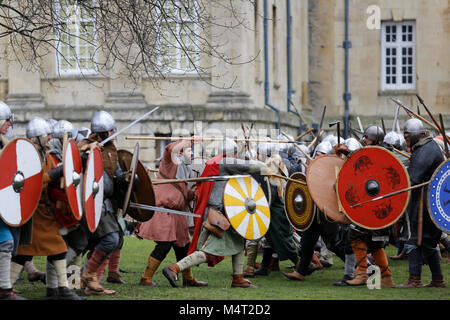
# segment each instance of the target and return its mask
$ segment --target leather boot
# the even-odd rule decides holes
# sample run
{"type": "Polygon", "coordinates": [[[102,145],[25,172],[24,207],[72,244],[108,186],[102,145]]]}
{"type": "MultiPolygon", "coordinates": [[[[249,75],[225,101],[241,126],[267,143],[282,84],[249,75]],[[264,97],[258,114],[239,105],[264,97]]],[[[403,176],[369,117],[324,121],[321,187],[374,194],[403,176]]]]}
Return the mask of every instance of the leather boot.
{"type": "Polygon", "coordinates": [[[153,287],[159,286],[152,280],[154,274],[158,268],[161,262],[162,261],[158,260],[151,256],[149,256],[146,268],[145,269],[143,276],[141,278],[139,285],[153,287]]]}
{"type": "Polygon", "coordinates": [[[290,273],[284,272],[283,271],[283,275],[289,279],[290,280],[301,281],[305,281],[305,277],[306,276],[302,275],[296,271],[294,271],[290,273]]]}
{"type": "Polygon", "coordinates": [[[57,294],[58,300],[85,300],[88,298],[78,296],[75,292],[71,290],[67,287],[58,287],[57,290],[57,294]]]}
{"type": "Polygon", "coordinates": [[[199,281],[195,279],[192,273],[192,268],[188,268],[188,269],[182,271],[183,281],[183,286],[192,287],[201,287],[208,286],[208,282],[199,281]]]}
{"type": "Polygon", "coordinates": [[[233,278],[232,282],[231,287],[248,288],[256,288],[258,287],[254,285],[248,280],[244,279],[244,278],[243,274],[233,274],[233,278]]]}
{"type": "Polygon", "coordinates": [[[347,282],[345,282],[353,279],[353,277],[350,277],[352,276],[345,274],[347,275],[344,275],[342,279],[332,284],[335,286],[348,286],[347,282]]]}
{"type": "Polygon", "coordinates": [[[409,278],[407,282],[403,284],[396,286],[396,288],[419,288],[423,287],[422,283],[421,282],[421,276],[419,275],[420,276],[409,275],[409,278]]]}
{"type": "Polygon", "coordinates": [[[163,275],[167,278],[169,282],[172,286],[177,288],[179,287],[176,281],[178,280],[178,276],[177,275],[180,270],[179,266],[177,264],[173,264],[173,265],[164,268],[162,272],[163,272],[163,275]]]}
{"type": "Polygon", "coordinates": [[[424,286],[428,288],[433,287],[438,288],[442,288],[446,287],[446,285],[443,279],[443,275],[439,275],[441,276],[432,276],[432,280],[428,285],[424,286]]]}
{"type": "Polygon", "coordinates": [[[268,267],[268,272],[270,273],[272,271],[280,271],[279,264],[279,260],[278,258],[274,258],[272,257],[268,267]]]}
{"type": "Polygon", "coordinates": [[[83,275],[81,279],[81,284],[82,288],[87,289],[89,289],[89,292],[102,292],[104,289],[98,281],[97,274],[96,272],[92,272],[86,271],[83,275]]]}
{"type": "Polygon", "coordinates": [[[271,248],[264,248],[263,251],[263,258],[261,262],[259,267],[254,271],[254,275],[268,276],[270,272],[269,267],[269,265],[272,259],[272,255],[273,251],[271,248]]]}
{"type": "Polygon", "coordinates": [[[354,278],[351,280],[347,280],[346,283],[351,286],[367,285],[366,284],[369,276],[365,270],[361,270],[357,269],[356,268],[354,278]]]}
{"type": "Polygon", "coordinates": [[[46,282],[46,273],[38,270],[35,266],[34,267],[33,261],[27,261],[26,263],[25,261],[24,267],[27,273],[27,280],[31,282],[33,282],[40,281],[45,284],[46,282]]]}
{"type": "Polygon", "coordinates": [[[391,287],[391,288],[395,287],[395,285],[394,283],[391,275],[389,275],[381,278],[380,285],[382,287],[391,287]]]}
{"type": "Polygon", "coordinates": [[[255,277],[254,271],[255,273],[255,268],[250,266],[247,266],[244,270],[244,276],[247,277],[251,277],[249,278],[255,277]]]}
{"type": "Polygon", "coordinates": [[[0,288],[0,300],[28,300],[15,294],[13,289],[4,289],[0,288]]]}
{"type": "Polygon", "coordinates": [[[120,274],[117,272],[108,272],[107,282],[111,283],[122,284],[126,284],[126,282],[122,280],[120,274]]]}

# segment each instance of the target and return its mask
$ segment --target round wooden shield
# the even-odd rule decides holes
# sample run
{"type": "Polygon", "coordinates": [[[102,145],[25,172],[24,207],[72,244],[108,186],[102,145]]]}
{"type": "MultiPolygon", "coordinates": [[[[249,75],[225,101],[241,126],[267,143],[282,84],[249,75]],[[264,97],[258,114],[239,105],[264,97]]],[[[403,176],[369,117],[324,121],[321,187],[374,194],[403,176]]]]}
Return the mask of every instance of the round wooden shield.
{"type": "MultiPolygon", "coordinates": [[[[137,160],[137,165],[135,169],[135,172],[138,177],[138,182],[133,188],[130,197],[130,201],[135,203],[147,205],[151,206],[155,206],[155,195],[150,176],[141,161],[137,160]]],[[[153,217],[154,211],[152,211],[141,209],[133,208],[129,206],[126,212],[132,218],[140,222],[144,222],[149,220],[153,217]]],[[[129,171],[133,160],[133,154],[126,150],[118,150],[118,161],[120,166],[123,171],[129,171]]]]}
{"type": "Polygon", "coordinates": [[[250,176],[246,177],[232,178],[227,181],[224,190],[223,199],[226,216],[234,230],[244,238],[248,240],[256,240],[262,238],[268,230],[270,223],[270,209],[266,198],[262,189],[259,185],[257,181],[250,176]]]}
{"type": "Polygon", "coordinates": [[[405,192],[386,198],[364,204],[360,206],[352,207],[356,204],[370,200],[390,193],[408,188],[410,185],[409,176],[406,169],[396,156],[385,148],[374,146],[369,146],[356,151],[349,156],[340,170],[336,187],[339,201],[347,217],[355,224],[367,229],[383,229],[395,223],[403,213],[407,206],[409,201],[410,191],[405,192]]]}
{"type": "Polygon", "coordinates": [[[101,217],[104,194],[103,162],[101,153],[99,147],[91,147],[88,158],[84,176],[84,189],[83,194],[87,225],[92,234],[97,228],[101,217]]]}
{"type": "Polygon", "coordinates": [[[450,234],[450,159],[447,159],[436,169],[430,181],[428,192],[428,199],[427,203],[428,209],[431,219],[436,226],[445,233],[450,234]]]}
{"type": "Polygon", "coordinates": [[[319,156],[312,160],[307,168],[306,175],[307,186],[310,194],[315,204],[327,217],[336,222],[349,225],[350,221],[346,216],[339,205],[335,187],[338,173],[345,161],[346,160],[334,155],[329,155],[328,154],[319,156]]]}
{"type": "MultiPolygon", "coordinates": [[[[314,219],[315,213],[314,204],[306,184],[300,184],[292,181],[288,181],[285,188],[284,197],[284,205],[287,218],[291,225],[297,230],[302,232],[307,230],[311,225],[314,219]]],[[[300,180],[306,182],[306,176],[300,172],[296,172],[291,175],[290,178],[296,180],[300,180]]]]}
{"type": "Polygon", "coordinates": [[[75,140],[71,138],[69,138],[64,145],[63,150],[63,166],[65,190],[67,195],[69,205],[76,220],[80,221],[83,216],[83,182],[82,163],[80,153],[75,140]]]}
{"type": "Polygon", "coordinates": [[[32,216],[39,203],[42,190],[43,170],[41,158],[39,152],[31,141],[25,138],[15,138],[6,145],[3,149],[0,156],[0,166],[1,170],[0,179],[0,218],[8,225],[14,227],[19,227],[26,223],[32,216]]]}

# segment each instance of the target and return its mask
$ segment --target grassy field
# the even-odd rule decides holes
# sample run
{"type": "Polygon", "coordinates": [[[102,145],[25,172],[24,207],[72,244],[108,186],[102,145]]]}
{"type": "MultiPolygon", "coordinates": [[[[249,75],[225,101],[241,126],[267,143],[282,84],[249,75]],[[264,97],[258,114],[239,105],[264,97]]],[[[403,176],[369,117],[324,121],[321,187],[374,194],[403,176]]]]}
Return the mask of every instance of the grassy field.
{"type": "MultiPolygon", "coordinates": [[[[172,288],[162,273],[162,268],[171,264],[176,260],[172,250],[155,275],[153,280],[160,286],[152,288],[137,285],[146,265],[147,259],[154,246],[154,241],[140,240],[133,237],[125,237],[125,243],[121,255],[120,269],[124,271],[121,277],[128,283],[123,285],[110,284],[106,282],[106,272],[102,279],[104,286],[118,292],[112,296],[89,296],[87,300],[237,300],[241,301],[254,300],[427,300],[450,300],[450,264],[447,258],[443,259],[441,263],[447,288],[431,288],[407,289],[383,288],[379,290],[369,290],[366,286],[356,287],[338,287],[331,285],[342,277],[344,269],[343,261],[334,256],[334,266],[314,272],[303,282],[289,281],[279,272],[273,272],[268,276],[264,277],[260,276],[250,280],[259,288],[251,289],[231,288],[231,258],[228,257],[212,269],[205,264],[193,268],[194,275],[197,279],[210,282],[207,288],[172,288]]],[[[40,282],[31,283],[26,280],[21,280],[16,283],[15,288],[25,298],[36,300],[45,299],[45,285],[40,282]]],[[[408,277],[408,261],[390,261],[391,270],[395,284],[404,283],[408,277]]],[[[423,266],[422,283],[427,284],[431,281],[431,276],[428,266],[423,266]]],[[[45,257],[35,257],[34,262],[39,269],[45,271],[45,257]]],[[[288,271],[289,261],[282,261],[280,265],[281,271],[288,271]]],[[[387,255],[395,255],[396,247],[388,246],[387,255]]],[[[257,261],[262,260],[259,254],[257,261]]]]}

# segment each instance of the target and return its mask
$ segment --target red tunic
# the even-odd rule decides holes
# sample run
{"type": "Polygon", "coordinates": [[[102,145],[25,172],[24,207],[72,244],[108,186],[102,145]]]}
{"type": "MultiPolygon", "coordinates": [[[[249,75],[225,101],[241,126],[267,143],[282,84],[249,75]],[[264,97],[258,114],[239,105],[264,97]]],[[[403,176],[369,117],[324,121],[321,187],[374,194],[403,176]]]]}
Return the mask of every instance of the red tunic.
{"type": "MultiPolygon", "coordinates": [[[[190,242],[189,231],[186,216],[167,213],[155,211],[153,218],[140,224],[137,229],[137,236],[146,239],[161,242],[171,242],[175,241],[175,246],[184,247],[190,242]]],[[[182,211],[185,211],[186,204],[193,199],[195,194],[187,188],[186,183],[178,183],[176,184],[160,184],[154,186],[156,206],[182,211]]],[[[184,141],[177,141],[166,146],[157,177],[159,179],[175,179],[177,174],[178,164],[172,158],[172,151],[184,141]]]]}

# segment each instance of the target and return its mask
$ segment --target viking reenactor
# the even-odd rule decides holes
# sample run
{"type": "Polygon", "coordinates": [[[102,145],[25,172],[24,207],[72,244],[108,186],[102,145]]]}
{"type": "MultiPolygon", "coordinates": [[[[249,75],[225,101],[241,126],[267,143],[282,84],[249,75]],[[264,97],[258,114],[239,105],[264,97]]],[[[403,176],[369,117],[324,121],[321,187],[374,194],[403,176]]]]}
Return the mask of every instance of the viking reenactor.
{"type": "MultiPolygon", "coordinates": [[[[314,205],[315,217],[311,224],[301,235],[300,246],[301,246],[300,255],[300,261],[293,272],[287,273],[283,273],[289,280],[304,281],[307,275],[309,275],[316,269],[310,265],[314,257],[314,251],[316,244],[321,236],[329,251],[334,253],[345,262],[345,268],[344,279],[353,279],[354,257],[350,248],[345,242],[346,229],[342,228],[338,222],[330,221],[318,207],[314,205]]],[[[327,141],[321,143],[315,148],[313,158],[333,153],[333,146],[327,141]]]]}
{"type": "MultiPolygon", "coordinates": [[[[0,300],[22,300],[25,299],[15,294],[12,288],[12,285],[10,277],[11,259],[12,255],[17,247],[17,240],[18,228],[14,228],[9,226],[0,218],[0,300]],[[15,233],[17,237],[14,237],[15,233]]],[[[8,141],[4,136],[6,135],[13,124],[13,115],[8,105],[3,102],[0,102],[0,149],[1,151],[8,142],[8,141]]]]}
{"type": "MultiPolygon", "coordinates": [[[[263,247],[263,255],[259,268],[254,271],[254,275],[268,275],[274,266],[278,265],[278,261],[291,260],[295,266],[298,262],[298,251],[294,243],[293,234],[293,229],[286,216],[285,211],[283,197],[283,191],[286,183],[283,179],[273,176],[269,178],[270,198],[270,204],[271,222],[268,230],[264,238],[266,243],[263,247]],[[278,258],[273,258],[274,252],[278,258]]],[[[263,146],[258,148],[257,160],[265,162],[268,168],[266,174],[272,174],[289,176],[289,172],[280,156],[271,153],[268,157],[270,150],[269,145],[264,142],[264,146],[268,151],[262,152],[263,146]]],[[[263,176],[255,174],[254,177],[262,186],[266,183],[263,176]]]]}
{"type": "MultiPolygon", "coordinates": [[[[348,237],[356,258],[357,267],[355,271],[354,279],[345,281],[349,285],[355,286],[362,285],[366,285],[369,276],[367,273],[368,264],[367,263],[367,254],[371,253],[381,272],[381,287],[393,287],[394,285],[384,247],[388,243],[391,227],[377,230],[369,230],[351,223],[348,237]]],[[[384,133],[382,128],[375,125],[371,125],[364,131],[363,142],[364,146],[381,146],[384,139],[384,133]]]]}
{"type": "MultiPolygon", "coordinates": [[[[88,235],[85,228],[81,227],[80,223],[75,217],[71,210],[66,192],[64,187],[60,181],[53,181],[48,185],[49,197],[56,221],[57,221],[61,235],[66,243],[68,250],[66,257],[67,266],[71,264],[77,259],[80,259],[88,244],[88,235]]],[[[61,166],[63,161],[63,156],[64,138],[75,138],[78,134],[78,130],[69,121],[63,120],[59,120],[53,127],[52,139],[50,141],[50,150],[48,151],[51,160],[55,166],[61,166]]],[[[56,271],[51,263],[47,263],[47,270],[53,270],[53,275],[48,277],[49,282],[56,280],[56,271]]],[[[53,282],[53,287],[57,284],[53,282]]],[[[51,282],[48,286],[52,287],[51,282]]]]}
{"type": "MultiPolygon", "coordinates": [[[[245,238],[232,228],[225,215],[224,200],[223,196],[227,181],[217,181],[198,183],[197,199],[194,212],[202,217],[195,219],[194,233],[187,257],[170,266],[163,269],[163,273],[173,287],[178,287],[177,280],[177,274],[193,266],[207,262],[211,267],[223,260],[225,256],[232,256],[233,279],[231,286],[249,288],[255,286],[243,276],[245,254],[244,253],[245,238]]],[[[237,146],[234,140],[226,138],[219,146],[219,152],[217,156],[207,161],[202,177],[222,175],[249,174],[266,169],[266,165],[262,162],[254,160],[245,160],[237,159],[237,146]]]]}
{"type": "MultiPolygon", "coordinates": [[[[397,287],[402,288],[413,288],[422,287],[421,278],[422,264],[427,263],[432,274],[432,281],[426,287],[445,287],[445,284],[442,273],[438,248],[442,231],[438,229],[431,219],[426,205],[424,205],[426,193],[421,191],[421,188],[412,190],[409,204],[407,212],[409,223],[410,236],[405,244],[405,248],[409,263],[409,278],[407,282],[397,287]]],[[[408,146],[412,151],[412,153],[408,169],[411,185],[416,185],[430,180],[434,172],[444,160],[442,153],[438,145],[434,142],[432,137],[426,135],[422,122],[418,119],[409,119],[404,126],[404,136],[408,146]]]]}
{"type": "Polygon", "coordinates": [[[43,187],[39,204],[33,215],[32,222],[32,240],[30,245],[20,245],[17,252],[17,255],[12,258],[11,269],[11,282],[14,283],[17,279],[26,261],[30,261],[35,256],[47,256],[47,271],[46,294],[48,299],[63,300],[84,300],[74,292],[68,288],[66,255],[67,251],[67,247],[59,231],[59,227],[56,220],[50,203],[49,196],[50,191],[48,188],[49,184],[56,181],[59,183],[63,173],[62,166],[56,166],[48,152],[52,129],[44,119],[36,117],[27,124],[26,133],[27,138],[33,142],[41,154],[43,161],[43,187]],[[49,265],[52,265],[56,271],[56,287],[53,287],[53,281],[48,281],[50,272],[49,265]]]}
{"type": "MultiPolygon", "coordinates": [[[[152,240],[156,242],[156,246],[149,256],[146,268],[139,284],[152,287],[157,285],[153,280],[153,275],[172,247],[174,249],[176,260],[179,261],[186,257],[190,243],[190,239],[188,222],[186,216],[155,211],[153,217],[149,220],[144,222],[138,223],[135,234],[138,238],[152,240]]],[[[192,154],[192,146],[195,140],[179,140],[166,146],[161,160],[157,177],[159,179],[184,179],[193,178],[196,176],[190,167],[192,154]]],[[[196,193],[196,187],[189,188],[186,182],[155,185],[154,189],[156,200],[156,206],[182,211],[185,211],[188,207],[190,202],[195,199],[196,193]]],[[[207,286],[207,282],[197,281],[192,274],[192,269],[190,267],[182,271],[184,286],[207,286]]]]}
{"type": "Polygon", "coordinates": [[[94,233],[90,233],[89,245],[88,247],[90,251],[88,255],[87,265],[81,280],[81,285],[86,294],[95,295],[114,294],[116,291],[103,288],[98,279],[98,271],[107,258],[109,257],[108,282],[123,283],[120,277],[119,270],[119,263],[121,250],[123,243],[123,231],[118,221],[117,213],[118,207],[117,202],[127,188],[127,182],[126,174],[121,169],[118,163],[118,159],[117,150],[112,139],[101,146],[100,144],[109,137],[113,135],[116,130],[116,124],[114,119],[107,111],[100,111],[95,113],[91,121],[91,133],[88,138],[81,141],[78,145],[82,154],[82,159],[86,159],[87,155],[86,151],[89,150],[92,144],[100,147],[104,171],[103,177],[104,181],[104,194],[102,212],[98,225],[94,233]]]}

